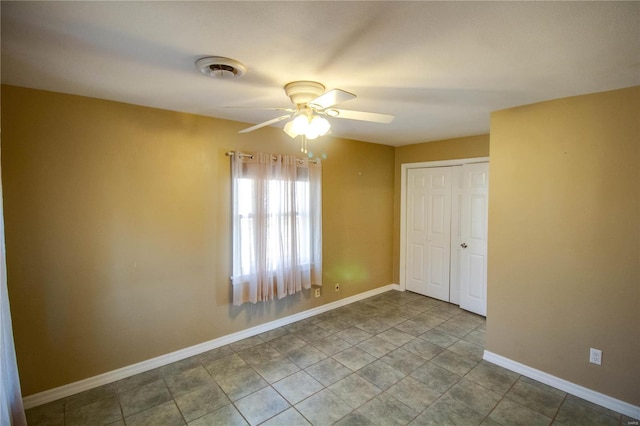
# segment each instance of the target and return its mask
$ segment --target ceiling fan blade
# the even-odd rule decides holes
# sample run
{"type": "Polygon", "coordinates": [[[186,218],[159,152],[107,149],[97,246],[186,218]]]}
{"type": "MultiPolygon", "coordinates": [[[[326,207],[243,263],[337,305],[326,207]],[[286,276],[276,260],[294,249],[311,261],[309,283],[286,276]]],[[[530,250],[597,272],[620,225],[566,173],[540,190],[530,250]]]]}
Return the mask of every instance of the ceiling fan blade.
{"type": "Polygon", "coordinates": [[[345,101],[350,100],[356,98],[356,95],[353,94],[340,89],[333,89],[306,103],[310,106],[315,109],[324,109],[345,101]]]}
{"type": "Polygon", "coordinates": [[[260,123],[248,128],[239,131],[239,133],[247,133],[266,126],[273,124],[291,117],[291,114],[288,114],[260,123]]]}
{"type": "Polygon", "coordinates": [[[395,117],[394,115],[377,113],[366,112],[349,110],[337,109],[332,109],[325,111],[328,116],[336,118],[350,119],[373,122],[386,124],[392,122],[395,117]]]}
{"type": "Polygon", "coordinates": [[[220,106],[215,108],[228,109],[240,109],[261,110],[286,111],[287,112],[296,112],[296,109],[280,107],[256,107],[236,106],[220,106]]]}

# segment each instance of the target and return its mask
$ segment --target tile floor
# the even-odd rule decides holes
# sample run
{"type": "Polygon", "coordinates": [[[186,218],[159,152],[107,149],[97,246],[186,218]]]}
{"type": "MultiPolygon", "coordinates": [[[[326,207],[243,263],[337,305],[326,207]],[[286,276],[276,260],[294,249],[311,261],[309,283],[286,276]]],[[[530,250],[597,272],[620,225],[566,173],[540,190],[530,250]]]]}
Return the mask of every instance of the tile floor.
{"type": "Polygon", "coordinates": [[[385,293],[148,372],[27,410],[28,425],[136,425],[284,425],[500,425],[638,425],[635,420],[491,364],[482,360],[485,331],[485,319],[446,303],[408,292],[389,291],[385,293]]]}

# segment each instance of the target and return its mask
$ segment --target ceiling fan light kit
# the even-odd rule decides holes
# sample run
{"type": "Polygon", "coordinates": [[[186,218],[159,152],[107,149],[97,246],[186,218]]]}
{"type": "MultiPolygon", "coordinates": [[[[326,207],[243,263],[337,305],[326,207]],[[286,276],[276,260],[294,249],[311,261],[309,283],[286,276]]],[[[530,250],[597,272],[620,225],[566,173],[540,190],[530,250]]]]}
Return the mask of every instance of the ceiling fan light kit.
{"type": "Polygon", "coordinates": [[[292,139],[300,135],[304,135],[309,140],[313,140],[320,136],[324,136],[330,129],[330,123],[325,119],[317,115],[313,115],[313,113],[304,113],[304,112],[287,123],[284,127],[284,130],[292,139]]]}
{"type": "MultiPolygon", "coordinates": [[[[335,89],[325,92],[325,86],[319,82],[311,81],[294,81],[284,85],[284,91],[294,105],[296,109],[274,108],[270,109],[288,111],[289,114],[265,121],[239,131],[239,133],[247,133],[276,123],[285,120],[291,119],[285,124],[283,129],[286,134],[292,138],[302,135],[301,151],[306,153],[307,140],[312,140],[327,134],[332,126],[322,115],[336,118],[357,120],[378,123],[390,123],[395,117],[389,114],[374,113],[337,109],[333,108],[336,104],[356,98],[355,94],[339,89],[335,89]]],[[[196,64],[203,74],[218,78],[233,78],[226,69],[220,70],[221,65],[234,67],[234,69],[241,69],[243,74],[245,69],[241,64],[227,58],[213,57],[199,59],[196,64]]]]}

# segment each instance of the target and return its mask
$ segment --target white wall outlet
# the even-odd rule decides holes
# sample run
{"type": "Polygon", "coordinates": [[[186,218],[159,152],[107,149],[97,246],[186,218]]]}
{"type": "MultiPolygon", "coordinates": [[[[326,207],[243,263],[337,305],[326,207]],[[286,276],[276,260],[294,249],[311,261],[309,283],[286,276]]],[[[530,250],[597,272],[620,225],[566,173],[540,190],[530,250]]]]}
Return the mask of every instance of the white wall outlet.
{"type": "Polygon", "coordinates": [[[590,355],[589,362],[594,364],[601,365],[602,361],[602,351],[597,349],[591,348],[590,349],[590,355]]]}
{"type": "Polygon", "coordinates": [[[338,292],[340,289],[340,283],[336,283],[335,286],[335,292],[338,292]]]}
{"type": "Polygon", "coordinates": [[[321,289],[317,288],[315,290],[315,296],[316,298],[320,297],[320,290],[321,289]]]}

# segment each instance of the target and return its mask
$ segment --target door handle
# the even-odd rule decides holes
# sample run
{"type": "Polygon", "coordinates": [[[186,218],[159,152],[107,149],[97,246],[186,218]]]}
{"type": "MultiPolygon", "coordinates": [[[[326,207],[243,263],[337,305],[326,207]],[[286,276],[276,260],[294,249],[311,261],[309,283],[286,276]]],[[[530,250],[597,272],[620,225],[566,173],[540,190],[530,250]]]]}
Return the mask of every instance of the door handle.
{"type": "Polygon", "coordinates": [[[466,243],[462,243],[460,246],[464,249],[468,247],[466,243]]]}

